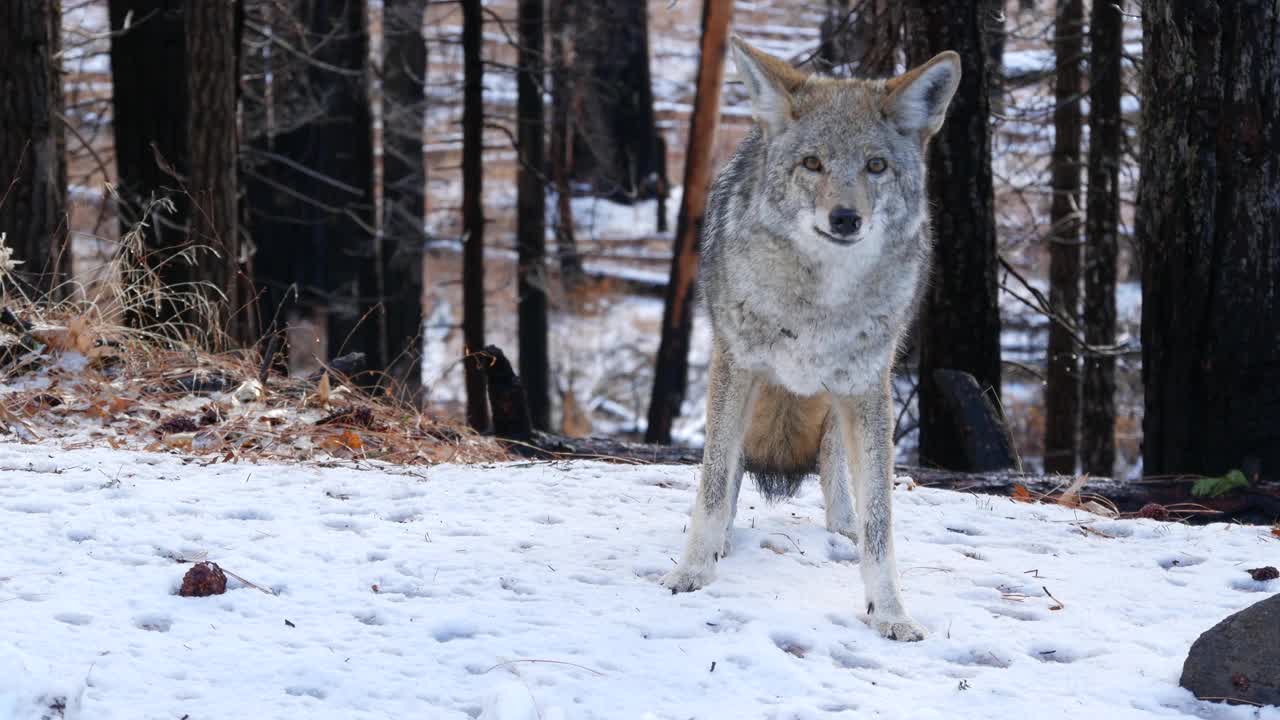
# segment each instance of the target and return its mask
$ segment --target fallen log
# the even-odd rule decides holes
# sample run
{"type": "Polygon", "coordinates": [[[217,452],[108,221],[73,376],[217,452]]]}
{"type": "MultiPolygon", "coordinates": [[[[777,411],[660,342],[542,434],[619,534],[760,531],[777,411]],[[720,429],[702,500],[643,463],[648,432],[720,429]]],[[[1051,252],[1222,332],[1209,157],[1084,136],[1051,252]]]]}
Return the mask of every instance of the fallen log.
{"type": "MultiPolygon", "coordinates": [[[[650,444],[595,437],[573,438],[532,429],[522,386],[508,359],[500,349],[491,345],[483,350],[484,362],[478,363],[486,375],[495,435],[512,453],[535,459],[590,459],[641,464],[696,464],[702,462],[702,448],[650,444]]],[[[1130,481],[1091,477],[1079,491],[1081,501],[1101,497],[1122,514],[1137,513],[1149,504],[1175,508],[1174,515],[1186,514],[1194,522],[1231,520],[1268,525],[1280,520],[1280,483],[1255,482],[1248,487],[1214,498],[1193,496],[1191,489],[1199,476],[1169,476],[1130,481]]],[[[1060,497],[1076,479],[1071,476],[1038,476],[1014,470],[968,472],[899,465],[896,472],[926,487],[989,495],[1010,496],[1026,494],[1029,499],[1060,497]]]]}
{"type": "Polygon", "coordinates": [[[495,437],[511,452],[526,457],[545,459],[598,459],[619,462],[666,464],[684,464],[701,462],[701,449],[674,446],[650,445],[597,437],[575,438],[538,431],[533,428],[522,383],[501,348],[490,345],[477,355],[477,366],[484,372],[495,437]]]}
{"type": "MultiPolygon", "coordinates": [[[[1280,484],[1263,484],[1216,498],[1197,497],[1191,494],[1191,487],[1199,477],[1157,478],[1134,481],[1091,478],[1080,491],[1081,501],[1102,498],[1122,514],[1135,514],[1152,503],[1171,509],[1174,516],[1186,514],[1191,522],[1220,522],[1229,520],[1255,524],[1273,524],[1280,518],[1280,484]]],[[[640,464],[699,464],[702,459],[702,448],[649,444],[594,437],[572,438],[534,431],[526,440],[504,442],[511,451],[525,457],[544,459],[589,459],[640,464]]],[[[897,475],[910,477],[923,487],[1006,497],[1021,494],[1018,488],[1024,488],[1032,498],[1056,498],[1071,485],[1074,478],[1066,476],[1039,476],[1010,471],[970,473],[909,466],[897,466],[897,475]]]]}
{"type": "MultiPolygon", "coordinates": [[[[1096,497],[1107,499],[1120,513],[1136,513],[1149,504],[1164,506],[1198,506],[1214,512],[1197,514],[1194,519],[1202,522],[1234,520],[1259,524],[1273,524],[1280,518],[1280,483],[1261,483],[1218,497],[1199,497],[1192,494],[1191,487],[1201,478],[1197,476],[1167,476],[1128,481],[1105,478],[1090,478],[1080,491],[1083,498],[1096,497]]],[[[1059,495],[1070,485],[1074,478],[1067,476],[1038,476],[1009,471],[982,473],[966,473],[915,467],[898,467],[898,474],[910,476],[921,486],[982,494],[1011,496],[1020,485],[1034,497],[1059,495]]]]}

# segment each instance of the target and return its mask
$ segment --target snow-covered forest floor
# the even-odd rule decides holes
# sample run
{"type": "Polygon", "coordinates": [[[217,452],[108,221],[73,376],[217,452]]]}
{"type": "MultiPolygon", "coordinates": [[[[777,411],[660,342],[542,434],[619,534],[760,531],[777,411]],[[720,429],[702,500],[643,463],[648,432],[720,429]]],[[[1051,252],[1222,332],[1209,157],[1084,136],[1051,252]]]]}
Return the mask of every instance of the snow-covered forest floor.
{"type": "Polygon", "coordinates": [[[168,454],[0,444],[0,523],[6,539],[0,558],[0,716],[7,718],[480,718],[487,720],[666,718],[992,718],[1280,718],[1280,711],[1199,703],[1176,684],[1187,647],[1201,631],[1280,586],[1251,581],[1245,569],[1274,561],[1280,543],[1263,528],[1219,524],[1195,527],[1144,520],[1108,520],[1060,507],[899,485],[895,494],[899,562],[907,605],[932,634],[919,645],[884,641],[861,621],[862,593],[854,547],[823,529],[819,490],[812,483],[793,501],[767,507],[752,488],[744,491],[734,546],[711,587],[673,597],[656,582],[679,554],[697,471],[689,467],[630,467],[581,462],[407,468],[358,462],[283,465],[219,463],[168,454]],[[175,594],[189,562],[206,558],[234,574],[226,594],[194,599],[175,594]]]}

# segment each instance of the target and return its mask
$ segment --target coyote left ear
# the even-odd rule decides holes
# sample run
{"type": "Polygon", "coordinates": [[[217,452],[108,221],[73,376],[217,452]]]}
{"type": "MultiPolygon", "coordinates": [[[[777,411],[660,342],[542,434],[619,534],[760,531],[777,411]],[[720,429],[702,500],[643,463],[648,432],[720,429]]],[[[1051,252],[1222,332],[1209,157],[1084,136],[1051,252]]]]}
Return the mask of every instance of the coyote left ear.
{"type": "Polygon", "coordinates": [[[946,51],[937,55],[926,63],[902,75],[886,81],[887,96],[884,101],[884,112],[904,133],[921,132],[927,138],[936,133],[941,127],[945,118],[947,108],[957,88],[961,77],[960,55],[952,51],[946,51]]]}
{"type": "Polygon", "coordinates": [[[735,35],[730,40],[738,77],[747,87],[750,94],[753,116],[763,127],[767,134],[777,133],[794,117],[793,94],[805,81],[807,76],[784,61],[754,48],[735,35]]]}

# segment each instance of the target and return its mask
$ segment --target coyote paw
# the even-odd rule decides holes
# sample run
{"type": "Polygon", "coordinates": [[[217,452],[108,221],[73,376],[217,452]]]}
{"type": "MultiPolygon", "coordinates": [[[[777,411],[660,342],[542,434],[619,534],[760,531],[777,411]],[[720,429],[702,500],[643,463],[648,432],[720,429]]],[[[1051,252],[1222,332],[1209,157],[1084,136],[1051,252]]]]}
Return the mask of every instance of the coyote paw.
{"type": "Polygon", "coordinates": [[[903,617],[895,619],[891,618],[879,619],[874,617],[870,620],[878,633],[885,638],[902,642],[916,642],[924,639],[928,634],[924,627],[909,618],[903,617]]]}
{"type": "Polygon", "coordinates": [[[698,566],[686,562],[679,565],[661,579],[661,584],[670,590],[672,594],[695,591],[710,583],[714,578],[714,564],[709,564],[698,566]]]}

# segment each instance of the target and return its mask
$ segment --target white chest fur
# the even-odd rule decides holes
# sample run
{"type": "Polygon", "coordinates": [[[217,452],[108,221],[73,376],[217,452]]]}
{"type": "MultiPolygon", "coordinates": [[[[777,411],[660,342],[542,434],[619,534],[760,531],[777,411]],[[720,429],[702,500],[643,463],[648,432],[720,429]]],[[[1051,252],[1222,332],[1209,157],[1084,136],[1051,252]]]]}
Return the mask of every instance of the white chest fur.
{"type": "Polygon", "coordinates": [[[779,268],[779,261],[734,267],[718,308],[712,308],[717,332],[737,364],[758,372],[798,395],[811,395],[820,393],[857,394],[876,387],[893,360],[898,339],[907,322],[919,276],[919,264],[908,262],[892,265],[863,257],[823,264],[789,263],[779,268]]]}

